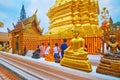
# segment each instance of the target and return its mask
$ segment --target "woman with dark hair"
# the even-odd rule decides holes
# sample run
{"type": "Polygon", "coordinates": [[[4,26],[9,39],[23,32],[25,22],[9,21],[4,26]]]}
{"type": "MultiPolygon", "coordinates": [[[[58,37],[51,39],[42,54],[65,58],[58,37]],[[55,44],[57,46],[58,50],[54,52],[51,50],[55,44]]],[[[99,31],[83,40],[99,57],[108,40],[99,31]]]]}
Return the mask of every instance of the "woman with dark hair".
{"type": "Polygon", "coordinates": [[[35,59],[40,58],[40,49],[38,44],[37,49],[34,53],[33,51],[33,55],[32,58],[37,58],[35,59]]]}
{"type": "Polygon", "coordinates": [[[45,46],[43,42],[41,46],[40,47],[40,51],[41,49],[40,55],[41,57],[45,57],[45,46]]]}

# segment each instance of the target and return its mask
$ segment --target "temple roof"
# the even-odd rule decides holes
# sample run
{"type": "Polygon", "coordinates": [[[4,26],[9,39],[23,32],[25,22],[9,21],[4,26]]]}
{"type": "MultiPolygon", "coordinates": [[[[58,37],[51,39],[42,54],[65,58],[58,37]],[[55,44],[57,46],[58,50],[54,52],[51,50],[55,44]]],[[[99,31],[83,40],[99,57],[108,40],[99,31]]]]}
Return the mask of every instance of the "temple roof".
{"type": "Polygon", "coordinates": [[[4,23],[0,22],[0,27],[3,27],[4,25],[4,23]]]}
{"type": "Polygon", "coordinates": [[[26,12],[23,4],[22,7],[20,14],[20,20],[22,20],[26,18],[26,12]]]}
{"type": "Polygon", "coordinates": [[[0,41],[9,41],[8,33],[2,32],[0,32],[0,41]]]}
{"type": "Polygon", "coordinates": [[[41,23],[37,20],[36,11],[32,16],[22,20],[18,21],[16,25],[13,24],[14,28],[12,31],[24,29],[26,25],[32,25],[32,27],[35,27],[36,31],[40,33],[41,35],[43,31],[44,30],[40,28],[39,23],[41,23]]]}

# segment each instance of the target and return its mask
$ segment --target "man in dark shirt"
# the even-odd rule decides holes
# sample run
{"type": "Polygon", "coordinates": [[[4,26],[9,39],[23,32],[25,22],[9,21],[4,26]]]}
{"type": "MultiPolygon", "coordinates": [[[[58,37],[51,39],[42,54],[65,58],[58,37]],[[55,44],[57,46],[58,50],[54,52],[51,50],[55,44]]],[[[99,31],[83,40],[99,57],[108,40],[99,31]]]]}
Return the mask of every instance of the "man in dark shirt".
{"type": "Polygon", "coordinates": [[[68,47],[66,43],[67,41],[67,39],[63,39],[63,42],[60,47],[61,49],[61,55],[63,59],[64,54],[64,50],[68,47]]]}

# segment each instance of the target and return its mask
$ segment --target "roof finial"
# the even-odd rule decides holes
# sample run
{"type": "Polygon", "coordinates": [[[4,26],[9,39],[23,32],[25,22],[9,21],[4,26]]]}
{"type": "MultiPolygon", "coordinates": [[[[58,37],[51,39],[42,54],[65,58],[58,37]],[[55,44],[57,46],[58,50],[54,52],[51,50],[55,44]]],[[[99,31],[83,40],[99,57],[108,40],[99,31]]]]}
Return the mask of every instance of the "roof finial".
{"type": "Polygon", "coordinates": [[[23,4],[22,7],[20,14],[20,20],[22,20],[26,18],[26,12],[23,4]]]}
{"type": "Polygon", "coordinates": [[[38,9],[36,9],[35,14],[37,13],[38,9]]]}

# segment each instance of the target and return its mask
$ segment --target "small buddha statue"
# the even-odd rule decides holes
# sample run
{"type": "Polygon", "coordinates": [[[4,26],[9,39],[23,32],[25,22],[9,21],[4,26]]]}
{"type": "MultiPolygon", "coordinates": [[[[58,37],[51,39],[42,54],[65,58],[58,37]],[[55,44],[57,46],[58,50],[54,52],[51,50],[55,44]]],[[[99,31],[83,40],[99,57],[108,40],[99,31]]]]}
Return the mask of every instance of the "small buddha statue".
{"type": "Polygon", "coordinates": [[[78,59],[84,59],[82,58],[87,59],[87,54],[88,54],[85,50],[85,43],[83,42],[85,42],[83,38],[79,37],[79,30],[75,29],[74,31],[73,29],[73,34],[74,38],[70,41],[71,45],[65,50],[65,55],[64,56],[78,59]],[[83,58],[83,56],[84,56],[84,57],[83,58]]]}
{"type": "Polygon", "coordinates": [[[60,63],[61,65],[70,67],[82,70],[90,72],[91,70],[92,72],[91,65],[88,60],[87,56],[88,54],[85,50],[85,42],[83,38],[79,37],[79,30],[78,29],[74,29],[72,30],[74,38],[70,41],[70,45],[71,44],[64,52],[64,56],[60,63]]]}

